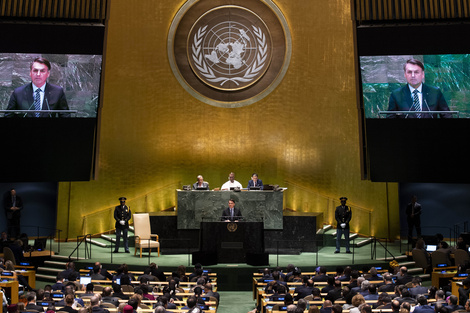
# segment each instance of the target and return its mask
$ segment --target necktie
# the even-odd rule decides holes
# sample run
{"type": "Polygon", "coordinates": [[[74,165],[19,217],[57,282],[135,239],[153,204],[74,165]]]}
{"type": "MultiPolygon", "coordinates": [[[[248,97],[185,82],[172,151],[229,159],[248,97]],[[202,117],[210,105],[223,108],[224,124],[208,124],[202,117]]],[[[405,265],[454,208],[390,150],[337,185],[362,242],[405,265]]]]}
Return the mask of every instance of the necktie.
{"type": "Polygon", "coordinates": [[[233,208],[231,208],[231,216],[233,219],[233,208]]]}
{"type": "MultiPolygon", "coordinates": [[[[41,89],[37,88],[34,97],[34,106],[35,110],[41,110],[41,100],[40,93],[41,89]]],[[[40,113],[38,112],[36,112],[35,115],[36,117],[40,117],[40,113]]]]}
{"type": "MultiPolygon", "coordinates": [[[[415,111],[421,111],[421,109],[418,95],[419,91],[415,89],[413,92],[413,101],[412,110],[415,111]]],[[[417,113],[416,116],[416,118],[420,118],[421,116],[421,114],[417,113]]]]}

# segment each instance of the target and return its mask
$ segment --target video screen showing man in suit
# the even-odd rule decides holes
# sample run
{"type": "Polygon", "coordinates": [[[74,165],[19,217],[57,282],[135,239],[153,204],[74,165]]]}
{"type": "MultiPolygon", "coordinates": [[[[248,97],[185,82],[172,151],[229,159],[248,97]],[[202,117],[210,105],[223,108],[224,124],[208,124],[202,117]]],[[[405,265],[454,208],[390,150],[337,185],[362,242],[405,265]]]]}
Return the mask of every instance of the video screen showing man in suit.
{"type": "Polygon", "coordinates": [[[7,108],[7,110],[26,110],[45,111],[43,112],[34,112],[28,113],[11,112],[5,113],[5,117],[32,117],[30,118],[58,117],[65,118],[70,117],[70,113],[52,113],[47,111],[54,110],[69,110],[69,108],[63,88],[47,82],[50,75],[51,63],[45,58],[40,57],[35,59],[30,66],[30,72],[31,82],[15,89],[11,95],[7,108]]]}
{"type": "Polygon", "coordinates": [[[242,219],[243,218],[241,212],[238,208],[235,208],[235,201],[231,198],[228,202],[228,208],[224,209],[224,210],[221,217],[221,221],[230,222],[237,222],[237,221],[242,219]]]}
{"type": "MultiPolygon", "coordinates": [[[[404,74],[407,84],[391,92],[389,100],[388,111],[407,111],[411,113],[391,113],[387,114],[387,118],[437,118],[437,114],[424,113],[427,111],[450,111],[447,103],[440,89],[439,88],[424,84],[425,70],[423,63],[415,59],[408,59],[404,66],[404,74]]],[[[452,114],[448,113],[439,113],[440,118],[452,118],[452,114]]]]}

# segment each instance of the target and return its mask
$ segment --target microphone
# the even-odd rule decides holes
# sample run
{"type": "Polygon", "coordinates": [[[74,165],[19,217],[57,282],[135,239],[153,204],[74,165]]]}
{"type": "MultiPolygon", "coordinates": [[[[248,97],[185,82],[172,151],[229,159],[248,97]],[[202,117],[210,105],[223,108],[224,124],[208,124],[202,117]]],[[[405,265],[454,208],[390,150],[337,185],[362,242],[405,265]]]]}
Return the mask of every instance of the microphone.
{"type": "MultiPolygon", "coordinates": [[[[30,110],[31,110],[34,104],[34,100],[33,102],[29,108],[27,109],[30,110]]],[[[27,112],[26,112],[23,117],[23,118],[27,116],[26,115],[29,113],[27,112]]]]}
{"type": "MultiPolygon", "coordinates": [[[[50,108],[47,97],[46,98],[46,93],[44,96],[45,102],[46,100],[47,110],[51,111],[50,110],[50,108]]],[[[51,113],[49,113],[49,117],[52,117],[51,113]]]]}
{"type": "MultiPolygon", "coordinates": [[[[423,102],[425,103],[428,110],[429,111],[431,111],[427,103],[427,101],[425,97],[423,97],[423,102]]],[[[433,114],[429,114],[431,115],[431,118],[433,118],[433,114]]]]}

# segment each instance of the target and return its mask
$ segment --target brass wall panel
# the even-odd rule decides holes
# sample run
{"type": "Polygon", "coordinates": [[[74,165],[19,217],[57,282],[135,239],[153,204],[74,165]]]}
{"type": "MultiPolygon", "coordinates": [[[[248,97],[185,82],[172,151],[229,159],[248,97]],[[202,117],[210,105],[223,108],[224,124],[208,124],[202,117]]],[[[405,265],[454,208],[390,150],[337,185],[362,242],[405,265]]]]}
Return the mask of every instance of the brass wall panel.
{"type": "Polygon", "coordinates": [[[5,17],[28,19],[55,19],[78,20],[99,20],[103,22],[106,18],[107,0],[64,0],[60,1],[52,0],[5,0],[0,2],[0,16],[5,17]]]}
{"type": "Polygon", "coordinates": [[[353,8],[353,18],[360,23],[362,22],[388,20],[422,20],[445,19],[460,19],[469,17],[469,10],[470,0],[352,0],[353,8]]]}
{"type": "Polygon", "coordinates": [[[77,234],[103,232],[113,227],[112,210],[119,196],[126,196],[133,211],[158,211],[176,205],[175,188],[195,182],[197,174],[202,174],[212,188],[219,187],[225,182],[230,171],[235,171],[237,180],[246,185],[252,173],[256,171],[265,183],[277,184],[289,187],[285,197],[285,207],[296,211],[325,212],[325,221],[331,222],[336,200],[341,196],[347,196],[357,212],[353,220],[353,229],[364,233],[371,232],[380,237],[397,236],[398,228],[389,229],[384,213],[388,213],[392,226],[398,222],[397,185],[361,181],[359,138],[356,102],[352,23],[349,0],[317,1],[303,1],[281,0],[275,1],[287,19],[292,33],[293,54],[287,74],[276,90],[260,101],[249,106],[233,109],[221,108],[202,103],[187,93],[172,74],[166,53],[167,33],[173,17],[184,1],[133,0],[129,1],[113,1],[110,10],[106,55],[105,76],[100,138],[99,174],[97,181],[61,183],[59,193],[59,214],[58,227],[64,229],[69,225],[66,237],[73,239],[77,234]],[[371,230],[363,219],[371,215],[371,230]]]}

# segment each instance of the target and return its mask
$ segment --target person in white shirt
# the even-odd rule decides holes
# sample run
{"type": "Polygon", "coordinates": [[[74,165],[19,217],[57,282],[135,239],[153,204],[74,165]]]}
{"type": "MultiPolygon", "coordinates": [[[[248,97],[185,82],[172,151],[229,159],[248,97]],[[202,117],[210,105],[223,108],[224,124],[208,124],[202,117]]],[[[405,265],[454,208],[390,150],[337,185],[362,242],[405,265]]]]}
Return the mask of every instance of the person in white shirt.
{"type": "Polygon", "coordinates": [[[237,181],[235,179],[235,175],[232,171],[229,175],[228,179],[230,179],[227,182],[222,185],[221,190],[229,190],[233,187],[238,187],[241,189],[242,189],[242,185],[237,181]]]}

